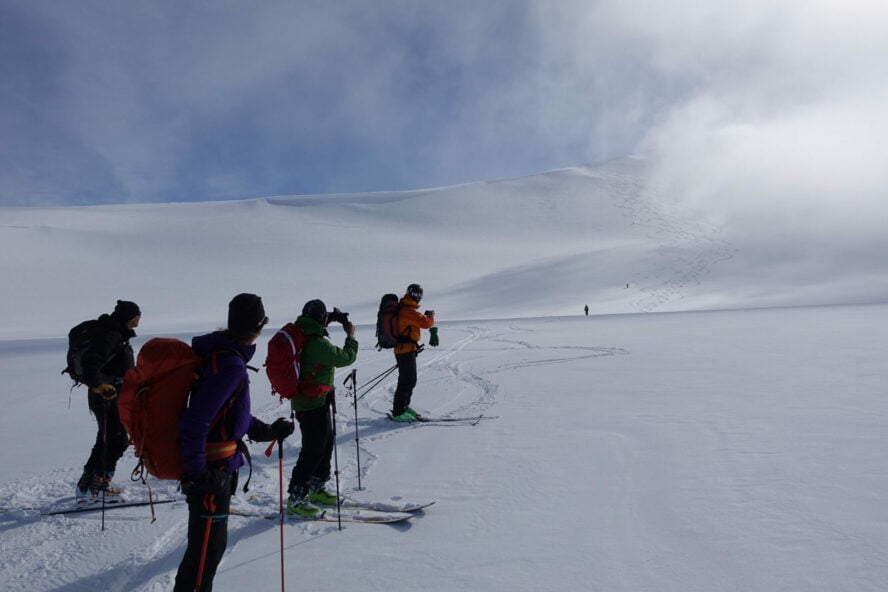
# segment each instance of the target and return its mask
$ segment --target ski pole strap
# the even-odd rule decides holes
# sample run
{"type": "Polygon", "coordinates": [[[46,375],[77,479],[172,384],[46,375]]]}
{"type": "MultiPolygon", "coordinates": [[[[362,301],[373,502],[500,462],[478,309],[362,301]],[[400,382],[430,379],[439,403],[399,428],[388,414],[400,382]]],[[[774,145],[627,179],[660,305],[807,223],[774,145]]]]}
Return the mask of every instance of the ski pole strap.
{"type": "MultiPolygon", "coordinates": [[[[132,472],[130,477],[133,482],[141,481],[143,483],[147,483],[147,472],[146,468],[144,464],[144,459],[139,455],[137,464],[134,468],[132,472]]],[[[149,487],[149,494],[150,492],[150,485],[149,487]]]]}
{"type": "Polygon", "coordinates": [[[210,493],[206,493],[203,498],[202,503],[204,509],[206,509],[208,514],[212,515],[215,511],[216,507],[215,502],[215,495],[210,493]]]}
{"type": "Polygon", "coordinates": [[[248,477],[243,487],[243,492],[247,493],[249,489],[248,487],[252,476],[252,462],[250,453],[248,448],[242,439],[237,442],[237,450],[242,453],[247,463],[248,467],[248,477]]]}

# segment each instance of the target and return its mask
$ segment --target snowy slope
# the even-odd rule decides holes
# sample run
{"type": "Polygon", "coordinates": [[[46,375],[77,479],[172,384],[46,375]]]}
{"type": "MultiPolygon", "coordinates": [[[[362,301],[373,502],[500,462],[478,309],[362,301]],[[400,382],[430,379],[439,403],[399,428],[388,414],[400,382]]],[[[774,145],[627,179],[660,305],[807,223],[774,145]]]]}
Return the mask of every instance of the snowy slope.
{"type": "Polygon", "coordinates": [[[359,321],[371,322],[381,293],[403,290],[409,282],[419,282],[437,297],[445,318],[502,318],[574,313],[588,303],[594,313],[630,312],[755,304],[733,299],[705,281],[715,267],[732,257],[732,249],[710,222],[681,208],[676,199],[647,187],[647,163],[641,159],[627,159],[605,165],[562,170],[539,176],[413,192],[312,197],[282,197],[235,202],[47,208],[1,208],[0,267],[17,281],[0,285],[0,338],[59,336],[81,316],[94,316],[119,296],[138,301],[150,326],[164,331],[215,324],[230,292],[253,291],[265,297],[273,320],[287,321],[305,300],[318,296],[352,312],[359,321]]]}
{"type": "MultiPolygon", "coordinates": [[[[351,312],[359,327],[358,381],[362,386],[394,364],[390,353],[375,351],[372,322],[379,296],[416,280],[426,287],[426,306],[438,310],[442,346],[422,353],[414,407],[434,416],[488,415],[476,426],[395,426],[385,421],[395,382],[391,376],[361,399],[356,412],[339,387],[338,447],[343,491],[369,499],[438,500],[434,506],[401,526],[287,524],[284,528],[287,590],[412,590],[591,590],[662,591],[883,590],[887,575],[888,412],[883,378],[888,375],[887,304],[691,312],[698,309],[888,301],[885,266],[860,256],[861,250],[878,252],[881,243],[856,243],[829,253],[769,242],[765,253],[735,220],[696,212],[654,182],[643,159],[632,158],[599,166],[568,169],[534,177],[404,193],[272,198],[235,202],[38,209],[4,208],[0,212],[0,320],[0,376],[4,413],[0,415],[0,591],[167,591],[184,548],[186,512],[182,501],[157,507],[157,523],[146,508],[108,511],[103,533],[100,515],[40,517],[71,492],[96,432],[83,395],[62,376],[65,332],[73,323],[109,310],[116,298],[136,299],[144,311],[137,347],[153,334],[184,338],[223,325],[227,302],[239,290],[262,294],[274,327],[294,317],[306,299],[318,297],[351,312]],[[360,444],[362,493],[357,488],[356,433],[360,444]]],[[[216,591],[280,590],[280,537],[275,521],[233,517],[229,547],[216,580],[216,591]]],[[[278,463],[253,444],[253,490],[236,498],[238,509],[272,511],[278,507],[278,463]]],[[[261,374],[253,377],[253,412],[267,421],[285,414],[261,374]]],[[[145,489],[127,481],[133,458],[126,456],[116,479],[133,499],[144,499],[145,489]]],[[[299,453],[297,440],[284,447],[286,473],[299,453]]],[[[179,499],[171,483],[153,482],[154,493],[179,499]]]]}
{"type": "MultiPolygon", "coordinates": [[[[334,524],[286,524],[285,539],[287,590],[428,590],[654,590],[659,591],[882,590],[887,575],[888,513],[883,499],[888,488],[888,408],[884,385],[888,347],[881,328],[888,319],[888,306],[861,306],[487,321],[442,325],[442,347],[423,353],[415,406],[432,415],[484,413],[497,417],[473,427],[436,426],[396,427],[382,418],[391,403],[392,380],[371,391],[358,405],[363,492],[357,492],[354,410],[340,392],[339,451],[342,489],[369,499],[438,500],[427,512],[398,527],[349,525],[340,533],[334,524]]],[[[5,590],[168,591],[183,549],[187,513],[182,503],[158,507],[154,525],[146,508],[108,512],[104,534],[98,516],[40,518],[32,512],[0,513],[0,587],[5,590]]],[[[3,437],[0,506],[45,506],[70,492],[93,435],[81,392],[75,390],[71,410],[65,406],[66,384],[52,373],[63,351],[59,342],[41,341],[26,347],[6,345],[2,351],[6,409],[0,421],[3,437]],[[46,369],[21,379],[20,367],[46,369]]],[[[216,581],[216,590],[280,590],[278,523],[232,517],[230,546],[216,581]]],[[[256,444],[252,495],[238,494],[236,507],[274,512],[277,507],[278,466],[256,444]]],[[[370,330],[359,331],[358,381],[362,385],[391,365],[390,356],[370,348],[370,330]]],[[[261,375],[254,380],[254,413],[269,420],[283,413],[261,375]]],[[[285,471],[289,471],[299,448],[294,440],[285,445],[285,471]]],[[[154,483],[155,493],[175,495],[170,485],[154,483]]],[[[146,495],[140,485],[127,485],[134,498],[146,495]]],[[[133,460],[121,460],[122,483],[133,460]]]]}

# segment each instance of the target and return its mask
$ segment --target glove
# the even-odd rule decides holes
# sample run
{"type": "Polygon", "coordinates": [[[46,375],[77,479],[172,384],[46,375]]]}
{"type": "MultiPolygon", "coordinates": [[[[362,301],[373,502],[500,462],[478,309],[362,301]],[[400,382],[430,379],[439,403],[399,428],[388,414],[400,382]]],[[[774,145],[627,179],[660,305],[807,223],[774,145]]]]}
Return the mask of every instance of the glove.
{"type": "Polygon", "coordinates": [[[294,423],[284,418],[279,418],[271,424],[267,424],[259,420],[255,421],[247,436],[254,442],[267,442],[281,440],[281,441],[294,432],[295,428],[294,423]]]}
{"type": "Polygon", "coordinates": [[[431,327],[429,330],[430,334],[429,345],[436,348],[439,344],[438,331],[438,327],[431,327]]]}
{"type": "Polygon", "coordinates": [[[193,476],[186,476],[181,482],[181,490],[187,496],[193,495],[198,496],[206,494],[216,495],[220,496],[225,495],[230,495],[232,491],[231,474],[226,471],[219,469],[211,470],[206,469],[193,476]]]}
{"type": "Polygon", "coordinates": [[[279,418],[270,425],[270,433],[273,437],[268,441],[273,440],[282,441],[295,431],[295,423],[284,418],[279,418]]]}
{"type": "Polygon", "coordinates": [[[118,394],[116,389],[112,384],[104,383],[90,389],[92,392],[102,396],[102,398],[108,401],[116,399],[118,394]]]}

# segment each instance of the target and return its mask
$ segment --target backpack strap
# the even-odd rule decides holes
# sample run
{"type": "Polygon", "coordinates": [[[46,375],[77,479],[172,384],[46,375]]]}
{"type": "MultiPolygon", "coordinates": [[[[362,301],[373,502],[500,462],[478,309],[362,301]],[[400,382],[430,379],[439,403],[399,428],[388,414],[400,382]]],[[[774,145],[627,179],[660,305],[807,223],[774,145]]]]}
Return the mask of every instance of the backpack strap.
{"type": "MultiPolygon", "coordinates": [[[[220,428],[222,440],[214,442],[207,442],[205,454],[207,463],[220,463],[238,453],[240,441],[228,440],[225,420],[229,411],[234,405],[239,395],[245,390],[247,381],[245,377],[211,422],[208,429],[208,433],[218,426],[220,428]]],[[[214,351],[203,359],[203,365],[209,363],[213,374],[219,374],[218,361],[219,356],[225,357],[232,355],[236,355],[244,361],[246,367],[246,361],[241,353],[231,349],[214,351]]]]}
{"type": "Polygon", "coordinates": [[[403,308],[403,304],[399,302],[396,308],[396,312],[393,318],[395,325],[398,329],[398,331],[393,332],[397,334],[397,343],[403,343],[412,344],[417,347],[419,346],[418,341],[411,339],[409,335],[409,327],[403,331],[400,330],[400,325],[399,320],[401,311],[403,308]]]}
{"type": "MultiPolygon", "coordinates": [[[[295,342],[290,334],[282,328],[277,332],[283,334],[290,345],[293,357],[293,366],[297,382],[297,390],[301,392],[302,387],[305,383],[302,377],[302,370],[299,363],[296,362],[296,358],[297,350],[295,342]]],[[[323,369],[323,365],[317,364],[304,380],[308,381],[313,378],[323,369]]],[[[316,339],[318,335],[306,333],[300,329],[304,338],[303,351],[309,339],[316,339]]],[[[317,394],[303,393],[307,396],[314,398],[327,393],[327,388],[323,393],[317,394]]]]}
{"type": "MultiPolygon", "coordinates": [[[[283,334],[286,339],[289,343],[291,347],[293,358],[293,366],[297,380],[299,380],[301,375],[301,369],[296,361],[296,357],[297,351],[295,343],[291,335],[287,331],[282,328],[278,332],[279,334],[283,334]]],[[[303,333],[307,340],[308,336],[303,333]]]]}
{"type": "Polygon", "coordinates": [[[243,440],[239,440],[236,445],[237,446],[237,450],[241,452],[245,459],[249,470],[247,479],[243,487],[243,492],[246,493],[248,492],[248,488],[252,475],[252,462],[250,453],[248,448],[243,440]]]}

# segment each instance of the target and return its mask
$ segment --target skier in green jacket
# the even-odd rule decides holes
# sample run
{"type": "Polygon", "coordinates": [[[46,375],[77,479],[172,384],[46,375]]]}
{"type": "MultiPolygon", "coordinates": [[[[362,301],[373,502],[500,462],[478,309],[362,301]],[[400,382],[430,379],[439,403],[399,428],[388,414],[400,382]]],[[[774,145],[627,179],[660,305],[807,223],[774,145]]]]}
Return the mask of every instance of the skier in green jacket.
{"type": "Polygon", "coordinates": [[[307,337],[301,355],[301,377],[321,388],[311,390],[312,397],[301,393],[290,399],[292,408],[300,427],[302,438],[302,447],[289,483],[287,513],[310,517],[320,513],[320,508],[316,504],[333,505],[337,503],[336,495],[326,490],[326,483],[331,475],[331,459],[334,445],[331,406],[335,409],[334,368],[350,366],[357,359],[358,343],[354,336],[355,329],[344,314],[335,309],[333,314],[328,315],[325,304],[320,300],[311,300],[305,304],[302,313],[295,323],[307,337]],[[328,338],[329,334],[326,328],[329,321],[340,321],[347,336],[342,348],[336,346],[328,338]]]}

